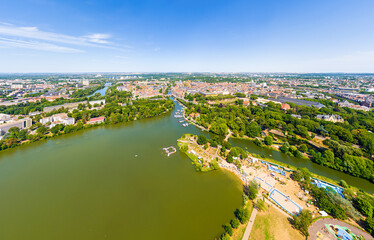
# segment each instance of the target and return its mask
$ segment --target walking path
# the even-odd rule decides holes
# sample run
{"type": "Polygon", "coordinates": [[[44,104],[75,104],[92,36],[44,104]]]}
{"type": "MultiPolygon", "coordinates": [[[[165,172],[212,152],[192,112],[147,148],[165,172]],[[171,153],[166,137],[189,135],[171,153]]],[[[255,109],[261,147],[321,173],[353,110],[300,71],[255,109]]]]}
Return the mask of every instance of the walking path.
{"type": "Polygon", "coordinates": [[[228,134],[225,138],[225,141],[229,141],[227,140],[231,137],[232,133],[230,129],[228,129],[229,133],[228,134]]]}
{"type": "Polygon", "coordinates": [[[254,207],[250,218],[248,223],[244,234],[242,240],[248,240],[250,236],[251,231],[256,217],[258,211],[257,208],[254,207]]]}

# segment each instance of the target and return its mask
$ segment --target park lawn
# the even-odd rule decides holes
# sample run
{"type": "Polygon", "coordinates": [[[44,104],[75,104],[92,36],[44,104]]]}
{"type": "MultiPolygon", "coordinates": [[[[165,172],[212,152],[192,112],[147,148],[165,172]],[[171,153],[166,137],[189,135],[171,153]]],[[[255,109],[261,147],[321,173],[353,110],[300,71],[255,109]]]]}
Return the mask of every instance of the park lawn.
{"type": "MultiPolygon", "coordinates": [[[[244,234],[248,223],[248,221],[244,224],[239,224],[241,225],[237,228],[239,229],[234,229],[234,232],[232,238],[231,236],[231,240],[242,240],[244,234]]],[[[253,202],[250,200],[248,200],[246,204],[246,207],[249,211],[249,216],[251,215],[253,208],[253,202]]]]}
{"type": "Polygon", "coordinates": [[[288,219],[288,218],[272,206],[268,206],[266,210],[262,212],[260,210],[257,215],[250,235],[250,240],[256,240],[260,239],[267,240],[276,240],[280,239],[285,240],[305,240],[306,238],[297,230],[293,228],[288,219]]]}

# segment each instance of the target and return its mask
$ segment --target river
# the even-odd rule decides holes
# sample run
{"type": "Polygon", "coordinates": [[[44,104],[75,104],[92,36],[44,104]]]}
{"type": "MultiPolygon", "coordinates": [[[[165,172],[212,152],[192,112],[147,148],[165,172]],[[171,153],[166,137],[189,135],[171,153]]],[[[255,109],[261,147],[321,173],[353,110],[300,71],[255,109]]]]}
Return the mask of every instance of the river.
{"type": "Polygon", "coordinates": [[[179,152],[167,157],[162,148],[173,145],[177,148],[176,141],[184,132],[199,133],[195,126],[183,127],[170,113],[163,116],[109,127],[100,127],[39,142],[0,153],[0,239],[8,240],[21,239],[55,239],[101,239],[213,239],[223,232],[221,225],[227,223],[233,216],[234,210],[240,206],[242,187],[240,181],[231,173],[221,170],[208,173],[198,173],[185,155],[179,152]]]}
{"type": "Polygon", "coordinates": [[[107,90],[110,85],[111,87],[111,83],[105,83],[104,88],[100,89],[96,91],[92,94],[86,97],[90,97],[93,96],[97,93],[98,93],[102,96],[104,96],[106,92],[106,90],[107,90]]]}

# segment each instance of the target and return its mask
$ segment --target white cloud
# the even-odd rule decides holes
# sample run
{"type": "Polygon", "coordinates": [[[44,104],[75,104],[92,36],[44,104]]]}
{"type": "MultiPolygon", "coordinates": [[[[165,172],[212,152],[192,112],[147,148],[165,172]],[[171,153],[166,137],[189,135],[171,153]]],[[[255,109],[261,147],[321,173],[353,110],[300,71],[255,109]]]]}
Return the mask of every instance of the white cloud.
{"type": "Polygon", "coordinates": [[[47,51],[57,52],[68,53],[75,53],[82,52],[82,50],[77,49],[68,47],[60,46],[50,43],[41,42],[33,41],[18,40],[14,39],[4,38],[0,37],[0,47],[4,48],[8,48],[12,47],[38,50],[47,51]]]}
{"type": "Polygon", "coordinates": [[[92,34],[85,37],[90,41],[90,42],[102,44],[106,44],[111,43],[106,40],[112,37],[110,36],[112,35],[106,34],[101,34],[95,33],[97,34],[92,34]]]}
{"type": "MultiPolygon", "coordinates": [[[[95,33],[84,36],[75,36],[63,34],[40,30],[40,29],[34,26],[17,26],[7,23],[0,22],[0,37],[4,37],[1,44],[3,45],[15,47],[20,47],[45,50],[56,51],[56,50],[61,52],[66,51],[81,51],[70,46],[100,47],[98,48],[113,48],[117,50],[117,46],[109,41],[111,34],[95,33]],[[68,46],[60,46],[58,45],[71,45],[68,46]]],[[[123,46],[126,48],[130,48],[129,46],[123,46]]],[[[118,49],[119,50],[125,50],[123,49],[118,49]]]]}

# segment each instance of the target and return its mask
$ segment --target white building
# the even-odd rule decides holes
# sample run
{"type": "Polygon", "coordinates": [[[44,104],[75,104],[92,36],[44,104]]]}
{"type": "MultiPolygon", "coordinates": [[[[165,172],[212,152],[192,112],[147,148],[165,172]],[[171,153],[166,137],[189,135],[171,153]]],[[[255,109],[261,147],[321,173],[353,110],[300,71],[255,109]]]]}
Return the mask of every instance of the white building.
{"type": "MultiPolygon", "coordinates": [[[[4,136],[3,135],[8,132],[9,129],[13,127],[17,127],[20,129],[25,129],[29,128],[32,124],[32,120],[29,118],[23,118],[25,119],[20,119],[8,122],[0,125],[0,136],[4,136]]],[[[0,138],[1,140],[1,137],[0,138]]]]}
{"type": "Polygon", "coordinates": [[[90,84],[90,80],[86,80],[85,78],[82,82],[83,85],[85,86],[89,86],[90,84]]]}
{"type": "Polygon", "coordinates": [[[58,113],[60,114],[56,114],[49,117],[47,117],[40,119],[40,122],[43,124],[45,124],[49,122],[52,123],[48,126],[50,127],[53,127],[58,124],[69,125],[71,125],[75,123],[75,119],[70,117],[68,117],[66,113],[58,113]]]}

